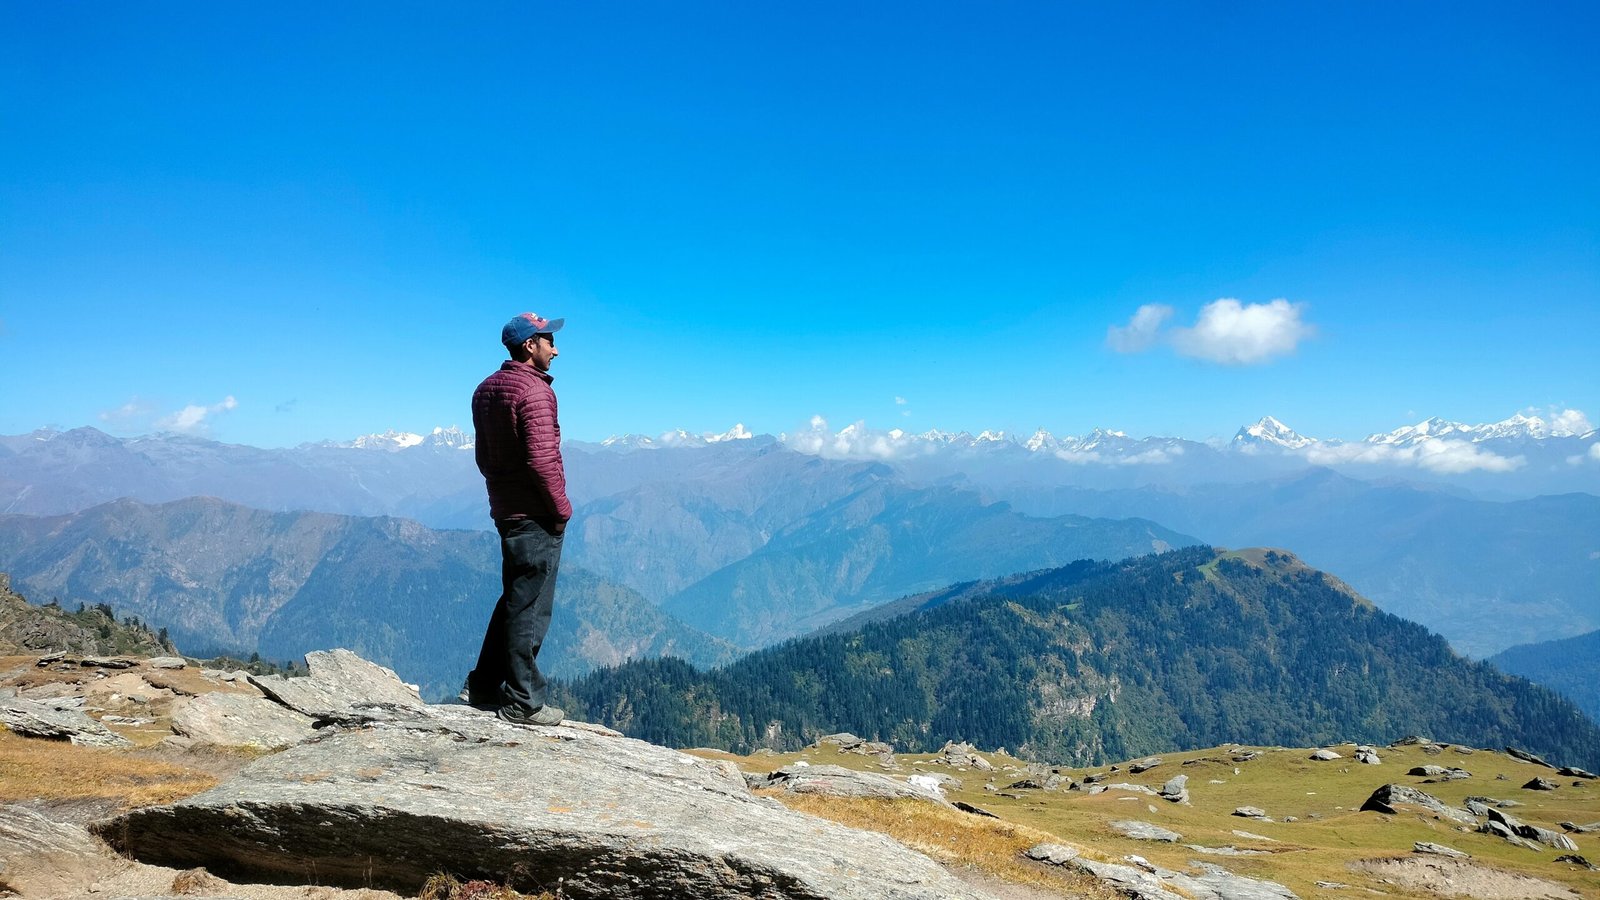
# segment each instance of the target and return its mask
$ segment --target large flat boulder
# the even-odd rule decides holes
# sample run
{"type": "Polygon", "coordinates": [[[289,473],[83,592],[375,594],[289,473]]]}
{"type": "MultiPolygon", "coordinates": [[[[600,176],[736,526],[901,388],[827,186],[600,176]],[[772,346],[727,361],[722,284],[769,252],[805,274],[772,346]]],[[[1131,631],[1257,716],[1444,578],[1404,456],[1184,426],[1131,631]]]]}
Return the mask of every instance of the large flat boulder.
{"type": "Polygon", "coordinates": [[[92,884],[117,868],[122,862],[111,854],[82,827],[53,821],[33,810],[18,805],[0,805],[0,894],[11,892],[25,897],[81,894],[92,884]]]}
{"type": "Polygon", "coordinates": [[[403,682],[393,670],[369,661],[346,649],[308,652],[304,657],[310,674],[304,677],[264,676],[249,675],[250,682],[275,701],[315,720],[323,720],[348,713],[352,707],[364,705],[416,707],[424,706],[416,688],[403,682]]]}
{"type": "Polygon", "coordinates": [[[314,732],[312,718],[264,697],[232,693],[212,692],[190,700],[173,715],[170,727],[174,733],[202,744],[270,750],[280,750],[310,738],[314,732]]]}
{"type": "Polygon", "coordinates": [[[347,714],[312,740],[252,763],[223,785],[173,805],[136,810],[93,826],[110,844],[144,862],[294,883],[386,887],[414,895],[433,872],[490,879],[530,891],[556,888],[569,898],[722,898],[899,900],[983,897],[930,859],[879,834],[854,830],[786,809],[774,800],[751,795],[737,772],[670,749],[575,725],[535,727],[509,725],[467,706],[373,707],[347,714]]]}
{"type": "Polygon", "coordinates": [[[56,740],[66,740],[76,745],[111,748],[132,747],[132,742],[113,732],[78,709],[11,696],[0,700],[0,723],[19,735],[56,740]]]}

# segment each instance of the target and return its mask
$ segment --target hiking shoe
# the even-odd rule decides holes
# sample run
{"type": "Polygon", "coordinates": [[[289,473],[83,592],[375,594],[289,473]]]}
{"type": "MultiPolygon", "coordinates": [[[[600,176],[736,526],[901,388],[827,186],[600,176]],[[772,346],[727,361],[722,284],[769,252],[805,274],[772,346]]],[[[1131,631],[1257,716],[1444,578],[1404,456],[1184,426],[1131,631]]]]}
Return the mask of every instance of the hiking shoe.
{"type": "Polygon", "coordinates": [[[485,695],[472,691],[469,680],[464,682],[456,698],[455,702],[462,705],[466,705],[481,710],[496,711],[502,704],[498,689],[493,695],[485,695]]]}
{"type": "Polygon", "coordinates": [[[519,705],[512,704],[499,707],[496,714],[499,719],[513,724],[526,725],[555,725],[563,721],[565,714],[563,710],[546,704],[533,711],[519,705]]]}

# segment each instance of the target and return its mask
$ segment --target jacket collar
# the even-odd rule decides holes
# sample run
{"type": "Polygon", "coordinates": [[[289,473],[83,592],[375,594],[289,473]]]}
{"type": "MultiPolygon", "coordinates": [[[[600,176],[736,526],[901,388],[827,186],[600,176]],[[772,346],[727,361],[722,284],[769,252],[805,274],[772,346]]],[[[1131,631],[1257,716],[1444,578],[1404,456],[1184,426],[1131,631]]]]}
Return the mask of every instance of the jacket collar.
{"type": "Polygon", "coordinates": [[[513,359],[509,359],[504,361],[501,367],[502,371],[512,370],[522,372],[532,373],[543,380],[548,384],[553,382],[553,376],[547,372],[543,372],[539,370],[530,363],[522,362],[513,359]]]}

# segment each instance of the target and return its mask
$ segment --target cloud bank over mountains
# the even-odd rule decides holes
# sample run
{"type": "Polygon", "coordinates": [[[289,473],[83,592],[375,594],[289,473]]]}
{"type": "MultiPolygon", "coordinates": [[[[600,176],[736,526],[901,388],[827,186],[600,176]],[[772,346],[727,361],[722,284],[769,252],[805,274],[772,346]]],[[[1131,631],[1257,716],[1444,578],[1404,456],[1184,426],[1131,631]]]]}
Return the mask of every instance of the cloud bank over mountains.
{"type": "Polygon", "coordinates": [[[1266,303],[1248,304],[1233,298],[1220,298],[1204,306],[1192,326],[1165,327],[1176,311],[1171,306],[1149,303],[1140,307],[1126,325],[1108,327],[1106,345],[1118,353],[1139,353],[1167,343],[1181,356],[1229,366],[1257,365],[1294,353],[1301,343],[1315,335],[1316,329],[1302,318],[1307,305],[1279,298],[1266,303]]]}
{"type": "MultiPolygon", "coordinates": [[[[1099,427],[1084,435],[1055,436],[1042,428],[1025,437],[989,429],[978,433],[931,430],[915,433],[896,428],[876,429],[859,420],[835,431],[823,416],[813,416],[805,428],[770,438],[793,450],[827,458],[892,462],[954,451],[1010,451],[1046,455],[1074,465],[1155,466],[1177,463],[1196,454],[1213,453],[1294,455],[1313,465],[1411,468],[1442,475],[1511,472],[1527,466],[1527,443],[1571,438],[1579,444],[1567,459],[1572,466],[1600,461],[1600,439],[1586,414],[1577,409],[1558,409],[1541,416],[1524,411],[1498,422],[1475,425],[1433,418],[1354,441],[1308,438],[1271,416],[1241,428],[1233,439],[1222,445],[1164,436],[1133,438],[1124,432],[1099,427]]],[[[682,447],[758,438],[739,423],[727,432],[694,435],[680,429],[655,438],[629,434],[605,440],[601,446],[641,448],[682,447]]]]}

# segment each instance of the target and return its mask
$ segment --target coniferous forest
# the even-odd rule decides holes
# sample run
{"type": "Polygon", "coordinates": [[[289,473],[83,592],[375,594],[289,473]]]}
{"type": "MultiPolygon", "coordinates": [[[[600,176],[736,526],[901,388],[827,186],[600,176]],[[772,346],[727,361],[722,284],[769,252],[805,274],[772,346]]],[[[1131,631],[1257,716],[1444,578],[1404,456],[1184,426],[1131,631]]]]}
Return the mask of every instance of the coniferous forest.
{"type": "Polygon", "coordinates": [[[557,696],[578,714],[647,740],[674,746],[714,746],[746,754],[756,748],[795,749],[823,734],[845,730],[913,753],[935,750],[947,740],[964,740],[1043,761],[1088,764],[1151,753],[1239,742],[1306,746],[1344,740],[1379,743],[1414,734],[1475,746],[1526,748],[1566,764],[1600,767],[1600,729],[1557,693],[1456,655],[1444,640],[1420,626],[1380,611],[1333,578],[1274,550],[1233,554],[1199,546],[1110,564],[1087,561],[947,592],[939,604],[845,632],[793,640],[706,672],[673,658],[633,662],[557,685],[557,696]]]}

